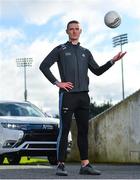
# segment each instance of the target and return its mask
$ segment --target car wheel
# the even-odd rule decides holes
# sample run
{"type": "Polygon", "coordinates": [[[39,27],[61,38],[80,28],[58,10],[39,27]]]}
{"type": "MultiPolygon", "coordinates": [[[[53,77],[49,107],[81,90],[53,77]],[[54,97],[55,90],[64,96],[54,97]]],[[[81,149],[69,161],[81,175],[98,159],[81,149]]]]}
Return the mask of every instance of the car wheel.
{"type": "Polygon", "coordinates": [[[0,164],[3,164],[4,158],[1,154],[0,157],[0,164]]]}
{"type": "Polygon", "coordinates": [[[17,155],[13,154],[11,154],[7,156],[7,161],[8,159],[9,164],[14,165],[20,164],[19,163],[21,159],[21,157],[20,156],[16,154],[17,155]]]}
{"type": "Polygon", "coordinates": [[[56,155],[51,156],[53,155],[49,155],[48,158],[50,164],[53,165],[57,165],[57,159],[56,155]]]}

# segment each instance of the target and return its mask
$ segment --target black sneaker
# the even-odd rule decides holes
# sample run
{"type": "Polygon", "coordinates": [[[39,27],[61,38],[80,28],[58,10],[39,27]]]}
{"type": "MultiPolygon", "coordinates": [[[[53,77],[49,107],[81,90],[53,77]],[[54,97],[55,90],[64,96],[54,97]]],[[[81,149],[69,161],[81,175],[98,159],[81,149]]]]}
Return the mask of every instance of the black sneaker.
{"type": "Polygon", "coordinates": [[[85,166],[80,168],[79,174],[86,175],[99,175],[102,173],[100,171],[94,168],[89,164],[88,164],[85,166]]]}
{"type": "Polygon", "coordinates": [[[66,170],[65,169],[65,165],[63,163],[59,163],[57,167],[56,175],[61,176],[67,176],[68,174],[66,170]]]}

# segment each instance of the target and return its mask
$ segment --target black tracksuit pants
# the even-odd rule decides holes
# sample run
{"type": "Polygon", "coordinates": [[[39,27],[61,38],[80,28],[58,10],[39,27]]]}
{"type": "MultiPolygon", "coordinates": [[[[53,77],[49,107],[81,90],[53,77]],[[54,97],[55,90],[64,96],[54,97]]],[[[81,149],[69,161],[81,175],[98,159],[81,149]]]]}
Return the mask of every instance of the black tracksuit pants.
{"type": "Polygon", "coordinates": [[[88,92],[77,92],[73,93],[65,92],[61,92],[59,96],[59,101],[60,121],[60,129],[58,138],[57,143],[57,157],[58,161],[63,162],[65,162],[67,148],[68,138],[68,134],[70,129],[72,118],[73,113],[75,115],[78,132],[77,143],[80,153],[80,156],[81,160],[89,159],[88,158],[88,131],[89,111],[89,105],[90,101],[89,97],[88,92]]]}

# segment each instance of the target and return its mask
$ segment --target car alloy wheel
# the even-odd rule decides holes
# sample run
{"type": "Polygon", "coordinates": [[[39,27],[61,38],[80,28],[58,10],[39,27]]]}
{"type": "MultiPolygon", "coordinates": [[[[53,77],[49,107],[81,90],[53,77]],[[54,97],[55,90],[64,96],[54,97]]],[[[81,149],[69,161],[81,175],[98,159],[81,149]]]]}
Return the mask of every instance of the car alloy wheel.
{"type": "Polygon", "coordinates": [[[19,163],[21,159],[21,157],[17,154],[9,154],[7,157],[7,159],[9,163],[9,164],[14,165],[20,164],[19,163]]]}

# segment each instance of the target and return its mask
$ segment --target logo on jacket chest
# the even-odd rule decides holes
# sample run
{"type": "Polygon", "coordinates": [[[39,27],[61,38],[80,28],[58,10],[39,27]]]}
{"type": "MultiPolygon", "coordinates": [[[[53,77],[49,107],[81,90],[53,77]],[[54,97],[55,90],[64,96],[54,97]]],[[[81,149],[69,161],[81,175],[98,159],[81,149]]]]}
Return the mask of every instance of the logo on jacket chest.
{"type": "Polygon", "coordinates": [[[84,57],[85,59],[86,56],[83,52],[82,57],[84,57]]]}
{"type": "Polygon", "coordinates": [[[71,52],[65,52],[65,56],[71,56],[72,55],[71,52]]]}
{"type": "MultiPolygon", "coordinates": [[[[73,54],[70,52],[65,52],[65,56],[71,56],[73,54]]],[[[79,56],[80,59],[80,56],[84,58],[87,56],[83,53],[79,56]]]]}

